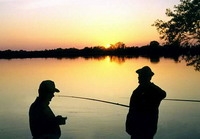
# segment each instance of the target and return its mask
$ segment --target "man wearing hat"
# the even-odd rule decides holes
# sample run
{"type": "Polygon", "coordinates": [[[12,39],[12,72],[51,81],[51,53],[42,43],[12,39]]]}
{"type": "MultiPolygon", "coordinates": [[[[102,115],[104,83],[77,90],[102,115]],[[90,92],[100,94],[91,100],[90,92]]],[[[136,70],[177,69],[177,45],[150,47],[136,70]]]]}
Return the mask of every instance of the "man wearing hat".
{"type": "Polygon", "coordinates": [[[152,77],[154,74],[148,66],[144,66],[143,68],[137,70],[136,72],[138,75],[138,80],[139,86],[134,90],[130,99],[129,111],[127,115],[126,122],[126,131],[130,136],[131,134],[131,139],[153,139],[154,136],[157,130],[157,128],[159,109],[160,102],[166,97],[166,92],[159,87],[155,85],[156,84],[150,82],[152,77]]]}
{"type": "Polygon", "coordinates": [[[46,81],[42,81],[39,87],[38,94],[39,92],[39,95],[30,107],[29,112],[29,120],[30,128],[33,138],[34,139],[59,139],[59,138],[61,135],[61,131],[59,125],[64,125],[67,118],[65,117],[59,116],[55,116],[53,112],[49,106],[49,104],[54,95],[55,92],[61,92],[55,87],[55,83],[53,81],[49,80],[44,80],[46,81]]]}

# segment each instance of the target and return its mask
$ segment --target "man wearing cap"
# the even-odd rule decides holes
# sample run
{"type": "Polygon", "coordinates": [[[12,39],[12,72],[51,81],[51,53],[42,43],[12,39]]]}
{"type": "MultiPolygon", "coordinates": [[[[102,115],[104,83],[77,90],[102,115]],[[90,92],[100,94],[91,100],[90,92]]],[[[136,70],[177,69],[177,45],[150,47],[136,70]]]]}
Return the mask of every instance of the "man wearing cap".
{"type": "Polygon", "coordinates": [[[55,116],[53,112],[49,106],[49,104],[54,95],[55,92],[61,92],[55,87],[55,83],[53,81],[49,80],[45,80],[40,84],[39,89],[38,91],[39,95],[30,107],[29,112],[29,120],[30,128],[33,138],[34,139],[59,139],[59,138],[61,135],[61,131],[59,125],[64,125],[66,120],[66,117],[59,116],[55,116]]]}
{"type": "Polygon", "coordinates": [[[137,70],[136,72],[138,75],[138,80],[139,86],[134,90],[130,99],[129,111],[127,115],[126,122],[126,131],[130,136],[131,134],[131,139],[153,139],[154,136],[157,130],[157,128],[159,109],[160,102],[166,97],[166,92],[159,87],[155,85],[156,84],[150,82],[152,77],[154,74],[148,66],[144,66],[143,68],[137,70]]]}

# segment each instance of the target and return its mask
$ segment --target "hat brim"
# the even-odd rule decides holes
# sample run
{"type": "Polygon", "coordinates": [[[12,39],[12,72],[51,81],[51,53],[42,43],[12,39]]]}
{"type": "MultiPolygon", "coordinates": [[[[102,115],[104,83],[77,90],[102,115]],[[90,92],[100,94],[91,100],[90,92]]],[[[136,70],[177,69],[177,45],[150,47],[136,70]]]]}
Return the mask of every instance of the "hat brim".
{"type": "Polygon", "coordinates": [[[59,93],[60,91],[56,88],[55,87],[55,92],[59,93]]]}

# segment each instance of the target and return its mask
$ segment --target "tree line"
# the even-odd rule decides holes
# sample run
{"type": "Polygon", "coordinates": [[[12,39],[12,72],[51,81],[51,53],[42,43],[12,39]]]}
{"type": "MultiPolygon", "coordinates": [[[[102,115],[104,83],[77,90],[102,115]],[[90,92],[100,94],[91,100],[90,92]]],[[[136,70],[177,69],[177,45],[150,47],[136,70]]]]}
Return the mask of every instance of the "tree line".
{"type": "Polygon", "coordinates": [[[108,48],[106,48],[102,46],[86,47],[82,49],[72,48],[60,48],[47,50],[35,51],[18,50],[14,51],[12,50],[8,50],[0,51],[0,58],[4,58],[8,59],[13,58],[48,58],[52,57],[56,58],[60,58],[64,57],[73,58],[82,56],[83,57],[90,57],[107,56],[105,55],[112,56],[123,56],[136,57],[140,56],[153,57],[178,57],[182,55],[190,56],[199,55],[200,53],[200,45],[199,45],[195,47],[180,47],[169,45],[160,46],[158,42],[156,41],[151,41],[149,45],[144,46],[140,47],[136,46],[128,47],[122,42],[119,42],[113,45],[112,45],[108,48]]]}

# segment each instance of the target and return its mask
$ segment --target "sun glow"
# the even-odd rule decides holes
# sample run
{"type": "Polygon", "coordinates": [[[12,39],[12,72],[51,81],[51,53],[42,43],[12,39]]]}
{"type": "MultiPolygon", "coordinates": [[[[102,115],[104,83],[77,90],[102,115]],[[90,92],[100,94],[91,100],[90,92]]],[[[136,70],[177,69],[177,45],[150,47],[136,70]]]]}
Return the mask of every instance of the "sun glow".
{"type": "Polygon", "coordinates": [[[151,26],[156,19],[162,19],[166,8],[176,5],[181,0],[173,0],[173,3],[165,0],[151,0],[144,4],[144,1],[138,0],[133,1],[127,0],[122,1],[118,0],[91,0],[71,2],[75,0],[56,0],[58,1],[50,0],[22,0],[18,3],[13,0],[0,0],[0,20],[1,18],[0,27],[0,49],[15,49],[36,50],[58,48],[58,47],[67,48],[71,47],[80,48],[95,46],[103,46],[106,48],[110,47],[109,43],[114,44],[118,42],[122,42],[126,44],[126,46],[141,46],[149,44],[150,41],[155,40],[159,40],[159,35],[155,27],[151,26]],[[146,12],[147,8],[149,12],[147,16],[146,12]]]}
{"type": "Polygon", "coordinates": [[[103,47],[108,48],[112,45],[111,44],[107,44],[103,47]]]}

